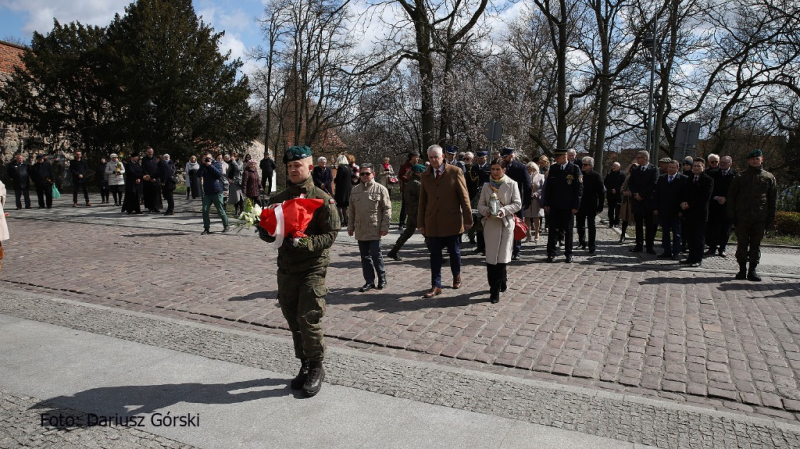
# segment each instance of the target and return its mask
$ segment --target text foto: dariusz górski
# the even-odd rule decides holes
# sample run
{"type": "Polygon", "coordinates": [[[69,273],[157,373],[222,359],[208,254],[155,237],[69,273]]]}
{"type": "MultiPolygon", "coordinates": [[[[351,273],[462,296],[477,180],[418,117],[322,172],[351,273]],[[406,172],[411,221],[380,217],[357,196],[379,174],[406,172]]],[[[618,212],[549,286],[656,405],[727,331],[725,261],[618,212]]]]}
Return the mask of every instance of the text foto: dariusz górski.
{"type": "Polygon", "coordinates": [[[44,413],[40,414],[40,425],[60,428],[79,427],[144,427],[148,426],[157,427],[200,427],[200,418],[199,414],[188,413],[183,415],[171,415],[171,411],[166,413],[154,413],[146,415],[100,415],[92,413],[71,415],[67,414],[54,414],[44,413]]]}

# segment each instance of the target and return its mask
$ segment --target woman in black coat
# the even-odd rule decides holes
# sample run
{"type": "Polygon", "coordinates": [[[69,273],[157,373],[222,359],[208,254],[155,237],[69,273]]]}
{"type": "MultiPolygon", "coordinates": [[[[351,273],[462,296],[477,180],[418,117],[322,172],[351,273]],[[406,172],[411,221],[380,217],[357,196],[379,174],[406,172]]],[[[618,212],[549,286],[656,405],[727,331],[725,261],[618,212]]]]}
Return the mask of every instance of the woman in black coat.
{"type": "Polygon", "coordinates": [[[344,155],[340,155],[337,161],[338,164],[336,177],[334,179],[334,185],[335,189],[334,198],[337,204],[340,220],[343,226],[347,226],[347,211],[349,204],[349,200],[352,187],[351,179],[352,173],[350,168],[348,159],[344,155]]]}

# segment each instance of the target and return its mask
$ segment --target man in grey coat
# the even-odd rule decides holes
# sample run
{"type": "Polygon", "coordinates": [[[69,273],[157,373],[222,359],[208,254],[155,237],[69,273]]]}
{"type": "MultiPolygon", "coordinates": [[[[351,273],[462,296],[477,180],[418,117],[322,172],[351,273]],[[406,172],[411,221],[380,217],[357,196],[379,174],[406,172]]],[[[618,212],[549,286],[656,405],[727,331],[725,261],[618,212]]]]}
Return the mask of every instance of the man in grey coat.
{"type": "Polygon", "coordinates": [[[377,289],[383,289],[387,284],[384,263],[380,247],[380,239],[388,234],[391,211],[391,202],[388,189],[375,181],[375,175],[372,164],[366,163],[360,167],[360,183],[352,188],[348,210],[348,235],[357,238],[360,253],[363,275],[366,282],[358,291],[366,292],[376,287],[375,281],[376,273],[378,278],[377,289]]]}

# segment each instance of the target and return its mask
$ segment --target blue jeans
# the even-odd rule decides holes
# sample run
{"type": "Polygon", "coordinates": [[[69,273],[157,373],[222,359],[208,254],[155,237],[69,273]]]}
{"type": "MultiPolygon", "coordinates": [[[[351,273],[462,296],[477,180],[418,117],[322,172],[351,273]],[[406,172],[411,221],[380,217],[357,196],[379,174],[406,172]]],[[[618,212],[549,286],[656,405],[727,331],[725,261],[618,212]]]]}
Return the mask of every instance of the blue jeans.
{"type": "Polygon", "coordinates": [[[662,244],[665,254],[674,256],[679,255],[682,241],[681,229],[682,227],[682,220],[678,217],[670,218],[660,219],[660,223],[662,228],[662,244]]]}
{"type": "Polygon", "coordinates": [[[202,213],[204,229],[209,229],[210,225],[210,210],[212,203],[216,208],[218,213],[225,227],[229,226],[229,222],[225,210],[223,203],[223,193],[218,193],[220,194],[203,195],[202,202],[202,213]]]}
{"type": "Polygon", "coordinates": [[[461,268],[460,239],[460,235],[442,237],[426,237],[427,245],[430,251],[431,273],[431,280],[432,286],[441,288],[441,269],[443,261],[442,252],[443,248],[447,248],[450,260],[450,266],[453,277],[460,275],[461,268]]]}
{"type": "Polygon", "coordinates": [[[362,270],[364,278],[367,283],[375,284],[375,274],[377,270],[378,276],[383,276],[385,269],[380,247],[380,240],[364,241],[359,240],[358,243],[361,259],[362,270]]]}

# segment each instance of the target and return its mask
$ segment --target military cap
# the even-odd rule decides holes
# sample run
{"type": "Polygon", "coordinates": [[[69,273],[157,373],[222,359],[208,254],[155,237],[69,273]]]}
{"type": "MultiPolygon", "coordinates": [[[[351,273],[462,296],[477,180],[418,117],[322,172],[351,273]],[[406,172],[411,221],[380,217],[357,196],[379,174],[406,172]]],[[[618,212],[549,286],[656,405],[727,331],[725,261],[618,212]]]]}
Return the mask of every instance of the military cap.
{"type": "Polygon", "coordinates": [[[44,159],[44,155],[40,154],[36,156],[36,160],[40,160],[44,159]]]}
{"type": "Polygon", "coordinates": [[[566,155],[567,154],[567,150],[565,149],[557,149],[553,151],[553,155],[556,156],[566,155]]]}
{"type": "Polygon", "coordinates": [[[447,146],[445,150],[448,154],[456,154],[458,151],[458,147],[456,146],[447,146]]]}
{"type": "Polygon", "coordinates": [[[668,157],[664,157],[659,160],[659,163],[669,163],[673,160],[672,159],[668,157]]]}
{"type": "Polygon", "coordinates": [[[515,152],[515,148],[505,147],[500,150],[500,155],[503,156],[507,156],[512,154],[515,152]]]}
{"type": "Polygon", "coordinates": [[[476,154],[477,157],[486,157],[488,154],[488,152],[484,150],[479,150],[481,151],[477,151],[476,154]]]}
{"type": "Polygon", "coordinates": [[[686,156],[683,161],[684,164],[692,164],[693,162],[693,158],[690,156],[686,156]]]}
{"type": "Polygon", "coordinates": [[[760,157],[764,155],[763,154],[762,150],[758,149],[754,149],[756,150],[753,150],[746,155],[747,159],[756,157],[760,157]]]}
{"type": "Polygon", "coordinates": [[[414,173],[421,173],[425,171],[426,170],[426,166],[422,164],[416,164],[412,166],[411,169],[414,173]]]}
{"type": "Polygon", "coordinates": [[[285,164],[289,162],[294,161],[301,160],[312,156],[311,149],[307,146],[292,146],[284,152],[283,161],[285,164]]]}

